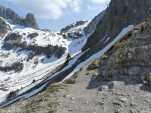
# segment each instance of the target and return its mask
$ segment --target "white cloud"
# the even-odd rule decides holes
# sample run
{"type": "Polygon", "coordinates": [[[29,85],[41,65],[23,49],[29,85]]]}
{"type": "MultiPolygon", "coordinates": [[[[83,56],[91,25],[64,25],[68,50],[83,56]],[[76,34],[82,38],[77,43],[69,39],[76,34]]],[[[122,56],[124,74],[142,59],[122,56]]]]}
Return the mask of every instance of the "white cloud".
{"type": "Polygon", "coordinates": [[[21,7],[25,10],[29,12],[30,12],[34,13],[37,18],[44,19],[57,19],[62,16],[64,15],[66,9],[67,10],[71,12],[79,12],[80,10],[80,2],[81,4],[80,0],[8,0],[10,1],[17,4],[17,5],[21,7]]]}
{"type": "Polygon", "coordinates": [[[18,7],[23,9],[24,11],[33,13],[36,17],[36,18],[41,19],[58,19],[63,16],[67,16],[67,14],[70,14],[82,12],[82,11],[87,10],[99,8],[95,6],[97,6],[101,7],[103,10],[109,2],[111,0],[6,0],[16,4],[18,7]]]}

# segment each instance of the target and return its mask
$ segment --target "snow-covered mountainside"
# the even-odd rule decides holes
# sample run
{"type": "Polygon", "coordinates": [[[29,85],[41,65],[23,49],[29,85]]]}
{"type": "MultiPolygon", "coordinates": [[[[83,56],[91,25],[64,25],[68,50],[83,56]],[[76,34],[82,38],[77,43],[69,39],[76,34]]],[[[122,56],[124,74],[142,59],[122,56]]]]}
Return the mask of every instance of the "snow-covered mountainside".
{"type": "Polygon", "coordinates": [[[85,44],[86,44],[88,35],[84,30],[88,25],[90,23],[87,21],[79,21],[75,23],[68,26],[67,26],[61,30],[61,33],[65,39],[67,39],[69,43],[68,50],[69,48],[69,52],[71,56],[71,57],[79,53],[85,44]]]}
{"type": "Polygon", "coordinates": [[[61,68],[67,60],[69,56],[72,58],[82,51],[81,50],[85,44],[87,40],[87,36],[84,31],[84,29],[88,24],[88,22],[84,22],[75,26],[73,26],[65,32],[60,33],[40,30],[38,30],[31,28],[15,25],[10,24],[6,19],[2,18],[0,18],[2,25],[1,23],[0,27],[4,29],[3,35],[1,35],[0,40],[0,95],[0,103],[10,100],[14,97],[16,96],[16,91],[23,90],[28,87],[32,86],[32,84],[40,83],[43,80],[61,68]]]}

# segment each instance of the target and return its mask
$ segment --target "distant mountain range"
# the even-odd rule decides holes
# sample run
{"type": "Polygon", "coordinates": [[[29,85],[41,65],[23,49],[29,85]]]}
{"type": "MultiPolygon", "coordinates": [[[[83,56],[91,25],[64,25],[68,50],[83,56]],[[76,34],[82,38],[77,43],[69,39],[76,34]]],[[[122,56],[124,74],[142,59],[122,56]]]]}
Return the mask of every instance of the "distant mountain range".
{"type": "Polygon", "coordinates": [[[9,22],[10,20],[12,24],[17,24],[22,25],[26,27],[38,28],[38,25],[34,16],[32,13],[28,13],[25,18],[21,17],[12,10],[12,9],[4,7],[5,6],[0,5],[0,16],[4,18],[9,20],[9,22]]]}

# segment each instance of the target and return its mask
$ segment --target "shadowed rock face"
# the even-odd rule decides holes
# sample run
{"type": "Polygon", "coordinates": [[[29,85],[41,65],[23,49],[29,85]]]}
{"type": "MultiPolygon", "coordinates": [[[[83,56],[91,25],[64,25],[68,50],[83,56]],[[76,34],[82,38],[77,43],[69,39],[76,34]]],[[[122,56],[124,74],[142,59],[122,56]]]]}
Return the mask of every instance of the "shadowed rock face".
{"type": "Polygon", "coordinates": [[[132,80],[133,84],[135,80],[137,82],[142,82],[142,78],[151,75],[151,59],[150,61],[151,53],[151,21],[147,21],[146,23],[146,27],[142,31],[134,30],[130,36],[124,37],[126,38],[119,43],[114,46],[113,49],[110,50],[107,55],[108,57],[105,59],[101,59],[100,68],[100,76],[105,78],[107,80],[120,80],[120,78],[123,78],[124,81],[129,82],[131,82],[123,77],[127,76],[131,79],[134,79],[132,80]]]}
{"type": "Polygon", "coordinates": [[[100,13],[95,17],[94,18],[85,29],[85,33],[88,34],[92,33],[96,28],[99,22],[100,23],[101,23],[103,18],[106,11],[105,10],[100,13]]]}
{"type": "Polygon", "coordinates": [[[38,25],[35,18],[33,14],[29,13],[27,14],[25,18],[23,18],[18,15],[12,10],[10,8],[6,8],[6,7],[0,5],[0,16],[11,21],[13,24],[17,24],[22,25],[26,27],[38,28],[38,25]]]}
{"type": "Polygon", "coordinates": [[[4,18],[0,18],[0,37],[2,37],[7,33],[8,33],[9,30],[11,30],[9,26],[10,25],[7,25],[3,19],[4,18]]]}
{"type": "Polygon", "coordinates": [[[117,35],[122,28],[130,24],[134,24],[134,25],[139,23],[151,17],[151,1],[149,0],[111,0],[111,1],[108,8],[107,9],[102,21],[100,21],[94,34],[90,37],[88,42],[86,46],[86,48],[90,47],[103,38],[108,36],[113,37],[117,35]]]}
{"type": "Polygon", "coordinates": [[[28,13],[25,18],[23,24],[27,27],[38,28],[38,26],[35,18],[33,14],[32,13],[28,13]]]}

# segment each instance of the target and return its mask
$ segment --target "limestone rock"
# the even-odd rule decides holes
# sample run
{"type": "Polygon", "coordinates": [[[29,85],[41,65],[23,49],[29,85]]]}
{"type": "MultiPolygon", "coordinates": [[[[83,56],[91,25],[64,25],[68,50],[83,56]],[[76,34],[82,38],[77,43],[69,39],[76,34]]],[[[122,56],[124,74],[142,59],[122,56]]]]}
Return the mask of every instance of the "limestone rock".
{"type": "Polygon", "coordinates": [[[7,31],[10,31],[11,30],[9,25],[5,22],[3,18],[0,18],[0,37],[4,37],[3,36],[9,32],[7,31]]]}

